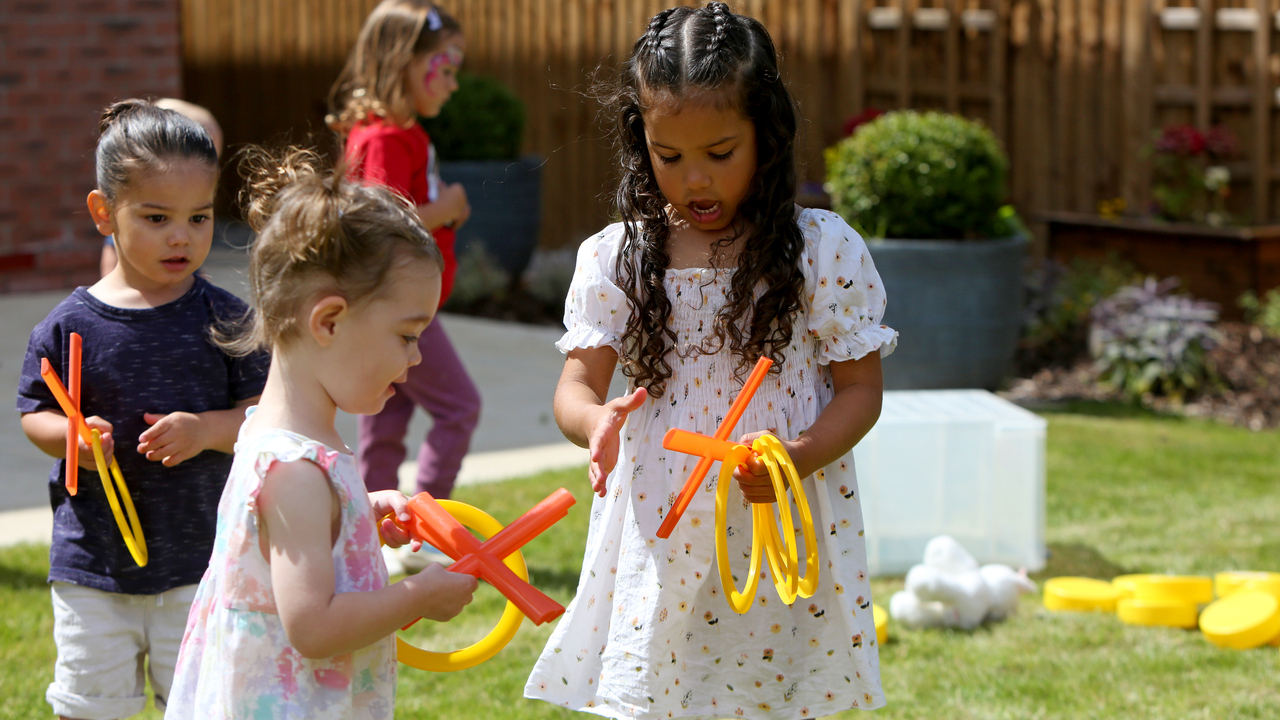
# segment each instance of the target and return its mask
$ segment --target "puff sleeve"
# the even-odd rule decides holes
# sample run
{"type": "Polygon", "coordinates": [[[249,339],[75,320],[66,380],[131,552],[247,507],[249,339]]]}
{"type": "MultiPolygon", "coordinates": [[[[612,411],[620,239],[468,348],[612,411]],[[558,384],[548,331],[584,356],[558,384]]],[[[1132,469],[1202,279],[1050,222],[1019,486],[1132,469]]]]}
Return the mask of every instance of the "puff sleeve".
{"type": "Polygon", "coordinates": [[[859,359],[877,349],[883,358],[893,352],[897,343],[897,332],[881,323],[888,302],[884,288],[864,240],[838,215],[829,211],[805,210],[798,219],[806,241],[804,265],[809,312],[807,329],[818,341],[820,362],[824,364],[859,359]]]}
{"type": "Polygon", "coordinates": [[[574,274],[566,300],[564,322],[567,331],[555,345],[562,354],[578,348],[594,348],[608,346],[619,352],[629,313],[627,299],[614,280],[616,255],[623,233],[622,224],[615,224],[583,242],[578,251],[574,274]]]}

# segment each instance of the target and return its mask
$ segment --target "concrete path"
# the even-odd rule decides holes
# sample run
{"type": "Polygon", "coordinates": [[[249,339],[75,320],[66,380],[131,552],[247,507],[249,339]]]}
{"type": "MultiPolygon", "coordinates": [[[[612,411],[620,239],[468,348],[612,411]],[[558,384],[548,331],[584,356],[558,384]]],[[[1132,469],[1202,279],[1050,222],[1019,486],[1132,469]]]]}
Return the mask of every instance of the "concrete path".
{"type": "MultiPolygon", "coordinates": [[[[548,469],[586,464],[586,451],[565,441],[551,414],[551,401],[564,359],[553,345],[562,332],[557,328],[532,326],[457,315],[441,315],[441,320],[482,393],[482,416],[460,475],[459,483],[484,482],[530,475],[548,469]]],[[[29,333],[68,293],[60,292],[0,296],[0,384],[10,408],[0,423],[0,546],[20,542],[49,542],[52,514],[48,506],[47,479],[52,461],[25,439],[13,404],[29,333]]],[[[204,269],[214,283],[244,297],[248,294],[245,278],[246,259],[244,253],[216,243],[204,269]]],[[[415,416],[407,436],[410,458],[399,470],[402,483],[411,493],[417,449],[431,421],[421,410],[415,416]]],[[[356,417],[339,412],[338,429],[350,447],[356,446],[356,417]]],[[[619,373],[610,394],[618,396],[624,386],[619,373]]]]}

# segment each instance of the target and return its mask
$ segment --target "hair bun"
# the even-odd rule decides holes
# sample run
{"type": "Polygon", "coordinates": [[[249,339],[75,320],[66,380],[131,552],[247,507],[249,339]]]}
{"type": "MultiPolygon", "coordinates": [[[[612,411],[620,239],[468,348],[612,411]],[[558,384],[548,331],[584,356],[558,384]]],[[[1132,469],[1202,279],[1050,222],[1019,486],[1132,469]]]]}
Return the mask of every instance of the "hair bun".
{"type": "Polygon", "coordinates": [[[100,132],[104,132],[112,125],[117,122],[123,117],[135,112],[141,111],[145,108],[153,108],[154,106],[149,100],[133,98],[116,102],[107,107],[103,112],[100,121],[100,132]]]}
{"type": "Polygon", "coordinates": [[[293,146],[272,150],[251,145],[240,152],[239,173],[246,182],[242,192],[242,203],[245,209],[246,220],[255,231],[260,231],[274,213],[280,193],[287,187],[310,187],[318,191],[327,191],[324,181],[325,161],[315,150],[293,146]]]}

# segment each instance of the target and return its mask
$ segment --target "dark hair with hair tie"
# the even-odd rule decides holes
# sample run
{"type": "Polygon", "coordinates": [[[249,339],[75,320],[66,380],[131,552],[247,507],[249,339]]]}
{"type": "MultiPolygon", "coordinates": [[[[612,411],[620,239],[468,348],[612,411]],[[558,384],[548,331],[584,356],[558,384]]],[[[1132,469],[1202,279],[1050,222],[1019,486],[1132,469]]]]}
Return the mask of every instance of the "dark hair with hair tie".
{"type": "MultiPolygon", "coordinates": [[[[725,3],[715,2],[701,8],[675,7],[653,16],[644,35],[638,39],[619,80],[603,94],[613,117],[613,132],[622,174],[614,200],[625,229],[617,260],[618,285],[626,296],[631,314],[622,341],[623,372],[659,398],[672,371],[666,357],[677,338],[665,323],[673,308],[663,285],[670,258],[666,245],[669,236],[667,202],[657,184],[645,138],[644,111],[656,102],[677,101],[695,94],[710,94],[713,101],[738,110],[755,125],[758,167],[737,214],[754,232],[739,254],[726,304],[717,315],[709,345],[689,352],[716,352],[726,346],[738,360],[736,375],[743,376],[759,356],[769,356],[778,367],[791,340],[794,318],[800,310],[805,278],[799,264],[804,241],[794,215],[797,184],[794,153],[798,119],[793,99],[780,79],[775,48],[765,28],[753,18],[733,14],[725,3]]],[[[729,245],[737,236],[719,241],[729,245]]]]}
{"type": "Polygon", "coordinates": [[[100,121],[101,133],[95,152],[96,179],[98,188],[109,202],[114,202],[122,190],[141,172],[151,172],[162,168],[175,159],[191,159],[207,163],[215,173],[218,166],[217,150],[208,134],[200,124],[175,111],[157,107],[148,100],[130,99],[114,103],[104,110],[100,121]]]}

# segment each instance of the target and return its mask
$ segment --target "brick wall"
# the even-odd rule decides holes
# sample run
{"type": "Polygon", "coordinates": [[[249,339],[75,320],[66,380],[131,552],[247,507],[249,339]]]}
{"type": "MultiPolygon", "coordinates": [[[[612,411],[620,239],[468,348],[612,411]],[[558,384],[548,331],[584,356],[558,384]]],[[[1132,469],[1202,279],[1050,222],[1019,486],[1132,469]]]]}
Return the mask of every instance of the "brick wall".
{"type": "Polygon", "coordinates": [[[180,0],[3,0],[0,4],[0,293],[68,288],[96,281],[102,240],[88,217],[84,199],[94,187],[94,153],[101,110],[115,100],[133,97],[181,96],[180,0]]]}

